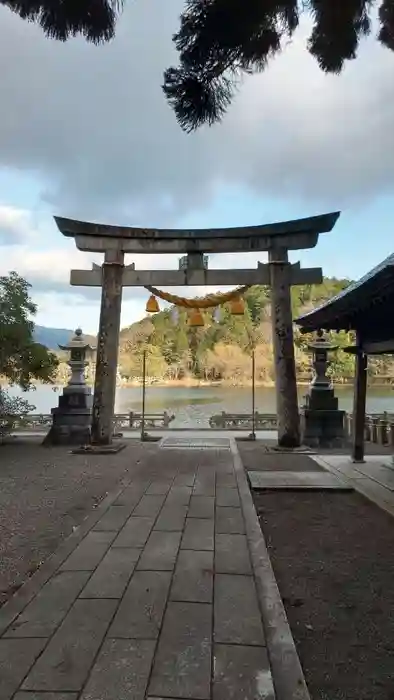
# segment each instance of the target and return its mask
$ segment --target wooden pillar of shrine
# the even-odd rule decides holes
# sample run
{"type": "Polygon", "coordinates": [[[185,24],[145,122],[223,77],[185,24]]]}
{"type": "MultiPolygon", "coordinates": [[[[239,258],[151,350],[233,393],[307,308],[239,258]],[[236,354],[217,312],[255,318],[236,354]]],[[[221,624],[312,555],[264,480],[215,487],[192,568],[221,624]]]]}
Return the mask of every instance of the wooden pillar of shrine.
{"type": "Polygon", "coordinates": [[[352,460],[355,462],[364,462],[364,437],[366,409],[367,375],[367,356],[359,347],[359,338],[357,338],[357,350],[355,354],[356,358],[354,389],[353,416],[352,447],[352,460]]]}
{"type": "Polygon", "coordinates": [[[110,445],[112,441],[114,408],[115,400],[120,324],[122,296],[122,284],[124,265],[124,252],[116,250],[105,251],[105,258],[102,268],[102,290],[96,364],[96,369],[92,415],[91,438],[92,444],[101,445],[110,445]]]}
{"type": "Polygon", "coordinates": [[[276,387],[278,431],[278,446],[292,448],[300,446],[300,425],[296,378],[292,312],[291,305],[291,266],[288,260],[288,250],[280,248],[269,250],[271,297],[271,310],[276,387]]]}

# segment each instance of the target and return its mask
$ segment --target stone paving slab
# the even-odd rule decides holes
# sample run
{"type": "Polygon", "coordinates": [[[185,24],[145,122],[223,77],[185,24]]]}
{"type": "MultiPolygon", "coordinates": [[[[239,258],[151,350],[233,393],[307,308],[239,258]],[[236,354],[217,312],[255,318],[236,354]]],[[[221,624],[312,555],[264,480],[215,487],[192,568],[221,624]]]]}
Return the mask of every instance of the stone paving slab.
{"type": "MultiPolygon", "coordinates": [[[[71,552],[55,566],[52,576],[12,621],[0,639],[0,700],[150,700],[262,700],[274,700],[274,692],[260,607],[255,564],[256,544],[251,545],[244,504],[245,488],[250,496],[245,475],[241,489],[233,451],[194,450],[166,452],[165,456],[151,455],[140,475],[118,492],[71,552]]],[[[278,696],[275,700],[294,700],[291,694],[278,696]]]]}
{"type": "Polygon", "coordinates": [[[21,691],[15,695],[13,700],[77,700],[79,694],[75,693],[71,693],[33,692],[27,692],[21,691]]]}
{"type": "Polygon", "coordinates": [[[265,472],[249,471],[248,476],[252,488],[257,490],[266,489],[293,489],[324,490],[350,491],[354,488],[332,474],[316,472],[287,472],[283,471],[273,472],[265,472]]]}
{"type": "Polygon", "coordinates": [[[191,497],[192,491],[192,486],[173,486],[170,490],[167,496],[166,501],[166,505],[189,505],[191,497]]]}
{"type": "Polygon", "coordinates": [[[204,550],[213,551],[214,547],[214,521],[209,519],[187,518],[181,545],[181,549],[196,550],[204,550]]]}
{"type": "Polygon", "coordinates": [[[215,540],[215,572],[225,574],[252,574],[252,569],[247,540],[246,536],[241,534],[217,534],[215,540]]]}
{"type": "Polygon", "coordinates": [[[239,494],[237,489],[222,487],[218,487],[216,495],[216,505],[220,507],[240,507],[240,501],[239,494]]]}
{"type": "Polygon", "coordinates": [[[194,439],[190,437],[166,437],[162,439],[160,445],[161,449],[186,450],[230,450],[230,442],[228,438],[218,438],[214,437],[210,438],[204,438],[198,437],[194,439]]]}
{"type": "MultiPolygon", "coordinates": [[[[275,700],[274,686],[267,654],[265,649],[243,646],[216,644],[214,652],[215,658],[215,668],[213,688],[213,700],[238,700],[246,698],[256,700],[275,700]]],[[[298,697],[294,694],[294,698],[298,697]]]]}
{"type": "Polygon", "coordinates": [[[168,482],[162,481],[164,482],[156,481],[158,482],[153,482],[148,489],[146,493],[146,495],[167,495],[169,490],[170,490],[172,481],[168,482]]]}
{"type": "Polygon", "coordinates": [[[215,518],[215,498],[210,496],[206,496],[192,495],[189,507],[188,516],[190,518],[215,518]]]}
{"type": "Polygon", "coordinates": [[[135,700],[144,700],[146,687],[148,681],[155,648],[155,642],[150,640],[107,639],[101,650],[85,690],[81,696],[81,700],[122,700],[128,698],[135,700]]]}
{"type": "Polygon", "coordinates": [[[165,571],[172,571],[174,568],[182,534],[181,532],[171,532],[153,531],[150,536],[147,542],[138,564],[138,570],[165,571]]]}
{"type": "Polygon", "coordinates": [[[113,544],[114,547],[126,547],[135,548],[144,547],[152,529],[155,521],[154,518],[142,517],[134,517],[128,521],[118,535],[113,544]]]}
{"type": "Polygon", "coordinates": [[[210,700],[211,694],[211,650],[212,628],[212,610],[211,605],[195,603],[170,602],[167,608],[152,673],[149,689],[150,695],[210,700]]]}
{"type": "Polygon", "coordinates": [[[255,585],[253,576],[219,574],[215,575],[214,613],[214,642],[232,644],[255,645],[264,646],[265,642],[263,628],[258,606],[255,585]]]}
{"type": "Polygon", "coordinates": [[[43,639],[0,639],[0,698],[3,700],[10,700],[19,686],[28,671],[45,646],[47,640],[43,639]]]}
{"type": "Polygon", "coordinates": [[[216,484],[217,488],[231,488],[236,489],[237,485],[235,477],[233,473],[222,473],[218,472],[217,477],[216,484]]]}
{"type": "Polygon", "coordinates": [[[114,598],[116,599],[121,598],[135,568],[137,562],[141,554],[141,550],[130,548],[111,548],[104,557],[80,595],[81,598],[103,598],[107,599],[114,598]]]}
{"type": "Polygon", "coordinates": [[[145,492],[150,486],[150,481],[142,481],[137,484],[132,484],[126,487],[114,502],[114,505],[124,505],[130,507],[130,512],[138,504],[145,492]]]}
{"type": "Polygon", "coordinates": [[[185,522],[188,510],[188,505],[170,504],[166,504],[162,509],[153,529],[170,532],[172,531],[183,532],[185,522]]]}
{"type": "Polygon", "coordinates": [[[382,465],[376,464],[370,464],[366,466],[362,465],[355,466],[355,470],[360,474],[373,480],[390,491],[394,493],[394,471],[391,465],[389,466],[382,465]]]}
{"type": "Polygon", "coordinates": [[[94,531],[117,531],[122,528],[129,517],[134,507],[129,505],[115,505],[109,508],[105,514],[97,523],[94,528],[94,531]]]}
{"type": "Polygon", "coordinates": [[[241,508],[227,507],[222,507],[216,506],[216,532],[219,534],[245,534],[245,527],[243,518],[241,508]]]}
{"type": "Polygon", "coordinates": [[[213,561],[214,557],[212,551],[181,550],[179,554],[174,576],[170,597],[171,600],[180,601],[211,603],[213,594],[213,561]]]}
{"type": "Polygon", "coordinates": [[[109,636],[115,638],[156,639],[159,633],[172,577],[170,572],[137,571],[132,578],[109,631],[109,636]]]}
{"type": "Polygon", "coordinates": [[[194,486],[195,478],[195,474],[193,473],[182,473],[175,477],[175,478],[173,483],[174,487],[185,486],[189,487],[193,487],[194,486]]]}
{"type": "Polygon", "coordinates": [[[78,691],[82,689],[96,655],[101,645],[110,622],[116,609],[117,601],[113,600],[77,600],[73,607],[30,672],[22,686],[22,690],[46,691],[78,691]]]}
{"type": "Polygon", "coordinates": [[[39,593],[18,617],[6,632],[4,636],[31,638],[50,637],[64,618],[74,602],[86,584],[92,572],[80,571],[61,571],[44,586],[39,593]]]}
{"type": "Polygon", "coordinates": [[[138,517],[157,517],[157,516],[161,509],[165,499],[165,494],[160,495],[144,495],[141,499],[138,505],[133,512],[133,516],[138,517]]]}
{"type": "Polygon", "coordinates": [[[99,563],[109,548],[116,535],[114,532],[99,532],[91,531],[74,551],[66,560],[61,567],[62,570],[77,571],[93,571],[99,563]]]}
{"type": "Polygon", "coordinates": [[[204,496],[215,496],[215,479],[213,474],[202,470],[197,472],[197,473],[193,488],[193,495],[204,496]]]}

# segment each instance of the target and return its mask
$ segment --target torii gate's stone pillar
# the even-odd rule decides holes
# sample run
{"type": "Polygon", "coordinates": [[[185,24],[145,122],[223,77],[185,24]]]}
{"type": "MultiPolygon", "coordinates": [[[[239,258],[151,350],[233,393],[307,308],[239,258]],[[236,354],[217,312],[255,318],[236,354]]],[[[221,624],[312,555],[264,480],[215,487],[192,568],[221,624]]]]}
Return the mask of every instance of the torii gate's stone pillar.
{"type": "Polygon", "coordinates": [[[116,250],[105,251],[105,258],[102,268],[102,290],[96,365],[96,372],[92,415],[91,438],[92,444],[103,445],[108,445],[112,442],[114,409],[115,399],[119,340],[122,297],[122,283],[124,267],[124,252],[116,250]]]}
{"type": "Polygon", "coordinates": [[[269,251],[271,293],[271,312],[273,335],[274,363],[275,363],[278,428],[278,446],[292,448],[300,446],[300,425],[297,390],[291,302],[291,266],[288,261],[288,250],[277,248],[269,251]]]}

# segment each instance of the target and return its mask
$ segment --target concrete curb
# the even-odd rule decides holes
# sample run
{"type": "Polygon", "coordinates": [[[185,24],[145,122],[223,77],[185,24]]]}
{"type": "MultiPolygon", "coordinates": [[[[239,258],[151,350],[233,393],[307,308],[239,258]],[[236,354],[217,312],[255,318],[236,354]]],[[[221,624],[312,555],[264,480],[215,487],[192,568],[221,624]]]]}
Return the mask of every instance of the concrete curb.
{"type": "Polygon", "coordinates": [[[130,478],[121,482],[116,489],[107,494],[91,514],[89,514],[75,530],[61,543],[56,551],[45,560],[43,564],[0,609],[0,637],[15,619],[39,592],[57,570],[104,514],[109,507],[132,481],[134,479],[130,478]]]}
{"type": "Polygon", "coordinates": [[[276,581],[266,545],[260,526],[242,462],[234,439],[230,439],[231,448],[241,501],[256,583],[258,597],[262,613],[266,636],[267,646],[277,700],[311,700],[293,638],[276,581]]]}
{"type": "Polygon", "coordinates": [[[376,481],[370,477],[366,476],[364,477],[360,471],[360,478],[352,478],[351,476],[347,476],[334,466],[328,463],[322,455],[312,457],[318,464],[329,472],[336,476],[346,483],[353,487],[355,491],[370,501],[390,515],[394,517],[394,493],[393,496],[393,502],[386,501],[370,491],[368,488],[363,488],[365,482],[371,481],[380,484],[376,481]]]}

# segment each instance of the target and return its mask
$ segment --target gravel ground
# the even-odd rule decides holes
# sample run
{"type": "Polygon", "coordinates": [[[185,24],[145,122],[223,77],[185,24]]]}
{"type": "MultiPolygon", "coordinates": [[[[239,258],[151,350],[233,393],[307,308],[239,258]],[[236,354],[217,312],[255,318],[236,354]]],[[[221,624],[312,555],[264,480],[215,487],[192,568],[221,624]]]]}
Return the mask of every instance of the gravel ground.
{"type": "Polygon", "coordinates": [[[0,446],[0,605],[4,603],[37,567],[56,550],[62,539],[71,533],[73,527],[81,523],[97,504],[124,479],[130,478],[138,470],[143,469],[147,459],[157,453],[157,445],[150,443],[141,444],[134,440],[120,453],[112,455],[72,455],[67,448],[43,448],[38,440],[27,439],[16,441],[8,445],[0,446]]]}
{"type": "Polygon", "coordinates": [[[273,492],[254,495],[254,499],[292,631],[311,695],[313,700],[394,700],[394,519],[357,493],[338,493],[273,492]]]}

